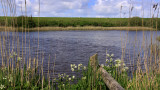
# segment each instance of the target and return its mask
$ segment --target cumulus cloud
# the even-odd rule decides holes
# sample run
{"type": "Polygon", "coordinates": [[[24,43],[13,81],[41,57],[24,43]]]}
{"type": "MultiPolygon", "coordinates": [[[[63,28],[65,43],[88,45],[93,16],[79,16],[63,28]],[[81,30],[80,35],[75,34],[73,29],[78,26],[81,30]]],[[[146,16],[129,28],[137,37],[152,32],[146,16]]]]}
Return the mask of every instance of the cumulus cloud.
{"type": "MultiPolygon", "coordinates": [[[[131,7],[131,3],[127,0],[97,0],[96,4],[93,6],[93,9],[97,14],[98,15],[109,17],[119,17],[120,16],[120,12],[122,12],[123,15],[124,13],[124,16],[127,16],[129,12],[129,7],[131,7]]],[[[134,9],[140,10],[141,8],[141,6],[134,6],[134,9]]]]}
{"type": "MultiPolygon", "coordinates": [[[[150,2],[150,0],[144,0],[143,4],[141,0],[40,0],[40,16],[43,17],[120,17],[120,9],[121,11],[121,16],[124,17],[129,17],[129,8],[130,10],[132,6],[134,7],[131,14],[131,17],[136,16],[142,16],[144,10],[144,17],[151,17],[150,10],[153,4],[158,2],[157,0],[153,0],[153,2],[150,2]],[[121,8],[122,6],[122,10],[121,8]]],[[[25,6],[25,0],[15,0],[16,7],[17,12],[17,16],[22,15],[22,14],[25,15],[25,11],[29,17],[29,15],[35,16],[38,16],[39,10],[39,0],[26,0],[26,9],[25,6]]],[[[0,11],[2,11],[2,7],[0,5],[0,11]]],[[[0,15],[2,15],[1,13],[0,15]]]]}
{"type": "Polygon", "coordinates": [[[120,13],[121,11],[121,16],[124,17],[129,17],[130,14],[130,17],[138,16],[140,17],[144,16],[142,17],[150,17],[150,9],[153,9],[152,6],[154,3],[158,3],[159,2],[155,0],[155,1],[153,0],[153,2],[150,2],[150,0],[144,0],[144,2],[143,2],[139,0],[96,0],[96,2],[93,6],[93,10],[95,11],[97,16],[108,17],[120,17],[120,13]],[[131,10],[132,6],[133,8],[132,12],[128,12],[130,11],[131,11],[131,10]]]}
{"type": "MultiPolygon", "coordinates": [[[[66,16],[64,15],[68,16],[71,15],[72,17],[73,12],[76,13],[82,13],[84,8],[87,8],[87,4],[89,3],[89,0],[57,0],[59,1],[55,0],[45,0],[41,1],[40,7],[41,15],[46,16],[58,16],[56,17],[61,16],[66,16]]],[[[37,12],[39,11],[38,7],[39,7],[38,3],[37,5],[38,1],[36,1],[33,6],[34,11],[37,12]]]]}

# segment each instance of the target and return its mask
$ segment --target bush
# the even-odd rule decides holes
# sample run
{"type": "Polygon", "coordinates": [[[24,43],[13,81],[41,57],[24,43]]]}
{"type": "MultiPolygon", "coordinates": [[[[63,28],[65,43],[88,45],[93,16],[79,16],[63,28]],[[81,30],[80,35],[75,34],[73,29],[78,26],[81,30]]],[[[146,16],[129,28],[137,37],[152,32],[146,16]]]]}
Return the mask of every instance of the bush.
{"type": "Polygon", "coordinates": [[[27,27],[31,28],[36,27],[36,23],[35,22],[32,18],[32,17],[19,16],[18,18],[17,16],[17,24],[14,25],[17,27],[22,27],[27,28],[27,27]]]}
{"type": "Polygon", "coordinates": [[[142,19],[139,17],[134,17],[130,19],[130,25],[133,26],[142,26],[142,19]]]}

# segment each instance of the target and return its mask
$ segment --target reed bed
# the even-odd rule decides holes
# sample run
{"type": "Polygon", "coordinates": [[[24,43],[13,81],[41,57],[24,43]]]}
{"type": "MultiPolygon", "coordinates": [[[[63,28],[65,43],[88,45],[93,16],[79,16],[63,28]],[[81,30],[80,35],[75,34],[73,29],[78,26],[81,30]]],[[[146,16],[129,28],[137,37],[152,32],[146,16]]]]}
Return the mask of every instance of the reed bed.
{"type": "MultiPolygon", "coordinates": [[[[138,30],[139,31],[143,30],[147,31],[154,30],[155,32],[156,29],[148,27],[101,27],[95,26],[97,27],[93,26],[86,26],[82,27],[42,27],[28,28],[29,31],[39,31],[37,30],[42,31],[60,31],[75,30],[82,30],[86,31],[91,30],[129,30],[134,31],[138,30]]],[[[5,27],[1,26],[0,29],[0,31],[4,31],[5,29],[5,27]]],[[[21,31],[25,28],[18,28],[18,31],[21,31]]],[[[14,28],[12,27],[7,27],[10,28],[14,28]]],[[[12,31],[12,29],[9,30],[12,31]]]]}

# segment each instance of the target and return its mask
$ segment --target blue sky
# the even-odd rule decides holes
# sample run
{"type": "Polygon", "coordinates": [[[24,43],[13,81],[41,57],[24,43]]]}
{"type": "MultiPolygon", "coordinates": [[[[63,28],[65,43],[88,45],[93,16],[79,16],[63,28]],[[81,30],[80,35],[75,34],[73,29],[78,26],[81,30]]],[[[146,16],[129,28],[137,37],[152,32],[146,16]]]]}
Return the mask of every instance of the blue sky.
{"type": "MultiPolygon", "coordinates": [[[[129,17],[129,7],[134,7],[132,12],[131,14],[132,18],[133,16],[137,16],[142,17],[142,16],[147,17],[151,17],[151,14],[149,13],[155,13],[155,14],[159,11],[154,11],[150,12],[150,7],[155,3],[159,3],[160,1],[158,0],[152,0],[152,2],[151,4],[151,0],[40,0],[40,16],[43,17],[113,17],[120,17],[120,10],[121,6],[123,6],[121,12],[121,17],[129,17]],[[144,11],[144,14],[141,12],[144,11]],[[142,4],[143,1],[143,6],[142,4]]],[[[27,7],[26,11],[28,16],[31,15],[35,17],[39,16],[38,15],[39,9],[39,0],[26,0],[27,2],[27,7]]],[[[25,13],[25,0],[15,0],[16,12],[16,16],[24,15],[25,13]],[[21,10],[22,7],[22,12],[21,10]]],[[[1,12],[3,11],[2,4],[1,2],[0,6],[0,10],[1,12]]],[[[1,16],[5,15],[3,14],[5,13],[0,13],[1,16]]],[[[2,0],[2,2],[6,2],[6,0],[2,0]]],[[[10,14],[8,9],[8,11],[8,17],[10,14]]],[[[12,1],[14,0],[10,0],[12,1]]]]}

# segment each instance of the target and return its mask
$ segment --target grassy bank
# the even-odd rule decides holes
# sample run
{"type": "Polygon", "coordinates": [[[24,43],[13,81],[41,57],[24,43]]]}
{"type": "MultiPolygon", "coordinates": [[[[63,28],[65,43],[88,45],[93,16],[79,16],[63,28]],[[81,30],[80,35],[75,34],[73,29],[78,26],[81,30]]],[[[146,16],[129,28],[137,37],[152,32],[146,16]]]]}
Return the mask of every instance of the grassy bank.
{"type": "Polygon", "coordinates": [[[26,17],[22,16],[20,17],[0,17],[0,26],[13,26],[17,27],[32,28],[41,27],[45,29],[49,27],[55,27],[57,30],[57,27],[61,27],[61,28],[66,30],[68,28],[72,30],[77,29],[82,29],[83,31],[83,28],[88,29],[92,29],[92,28],[104,30],[117,29],[122,29],[118,27],[142,27],[140,26],[146,27],[155,28],[157,27],[159,30],[160,26],[159,28],[160,19],[158,18],[141,18],[137,17],[129,18],[72,18],[54,17],[40,17],[38,21],[38,17],[26,17]],[[157,23],[158,26],[156,26],[156,23],[157,23]],[[4,23],[8,22],[7,23],[7,24],[4,23]],[[143,19],[143,24],[142,22],[143,19]],[[112,28],[115,27],[117,28],[112,28]],[[95,28],[96,27],[98,28],[95,28]]]}
{"type": "MultiPolygon", "coordinates": [[[[145,31],[150,30],[156,30],[156,29],[148,27],[102,27],[96,26],[98,27],[94,26],[86,26],[82,27],[41,27],[37,28],[39,27],[31,28],[27,28],[27,32],[28,30],[31,31],[38,31],[38,29],[41,31],[59,31],[74,30],[82,30],[86,31],[91,30],[130,30],[134,31],[139,30],[147,30],[145,31]]],[[[12,27],[8,27],[7,30],[11,31],[12,30],[16,30],[21,31],[26,29],[24,28],[15,28],[13,29],[12,27]]],[[[0,29],[0,31],[4,31],[5,29],[5,27],[1,26],[0,29]]]]}

